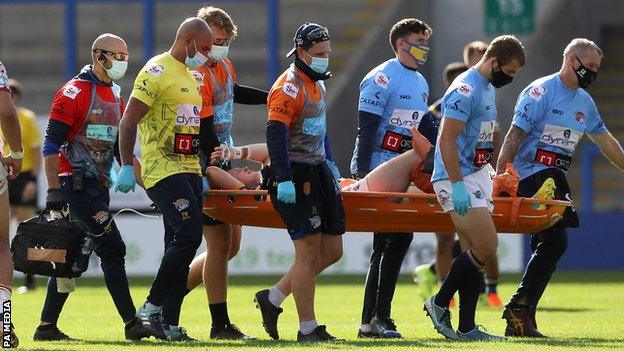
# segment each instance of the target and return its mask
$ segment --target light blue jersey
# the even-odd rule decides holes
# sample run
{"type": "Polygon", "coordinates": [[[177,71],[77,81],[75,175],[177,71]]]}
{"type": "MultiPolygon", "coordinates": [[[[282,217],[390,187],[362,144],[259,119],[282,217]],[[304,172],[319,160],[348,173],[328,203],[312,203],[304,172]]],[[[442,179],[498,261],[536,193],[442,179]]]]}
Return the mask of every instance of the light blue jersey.
{"type": "MultiPolygon", "coordinates": [[[[448,118],[464,122],[465,126],[457,137],[456,142],[461,173],[464,176],[477,172],[490,162],[493,156],[493,137],[496,125],[496,116],[495,89],[490,83],[474,66],[456,78],[447,90],[443,98],[441,111],[443,121],[448,118]]],[[[432,182],[449,179],[443,163],[438,140],[435,152],[434,167],[432,182]]]]}
{"type": "Polygon", "coordinates": [[[521,180],[544,169],[555,167],[567,172],[570,165],[574,151],[584,134],[601,134],[607,131],[595,104],[590,95],[583,88],[571,89],[563,84],[558,73],[537,79],[524,89],[518,98],[514,111],[513,125],[518,127],[527,133],[527,137],[523,140],[513,162],[521,180]]]}
{"type": "MultiPolygon", "coordinates": [[[[418,128],[421,121],[428,112],[428,105],[429,87],[423,76],[417,71],[406,68],[395,58],[384,62],[370,71],[361,82],[358,109],[381,117],[381,119],[371,146],[372,151],[370,166],[366,171],[374,169],[382,163],[412,148],[410,128],[414,127],[418,128]]],[[[353,175],[357,172],[358,141],[357,138],[350,169],[353,175]]]]}

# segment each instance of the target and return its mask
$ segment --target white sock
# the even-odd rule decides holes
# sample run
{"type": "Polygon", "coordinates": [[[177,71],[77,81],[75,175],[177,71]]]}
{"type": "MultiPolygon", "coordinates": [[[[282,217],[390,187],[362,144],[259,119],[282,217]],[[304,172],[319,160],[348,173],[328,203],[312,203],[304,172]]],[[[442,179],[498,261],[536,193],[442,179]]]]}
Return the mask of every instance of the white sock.
{"type": "Polygon", "coordinates": [[[316,327],[318,327],[318,322],[314,319],[309,321],[303,322],[300,323],[300,331],[302,334],[307,335],[313,332],[316,327]]]}
{"type": "Polygon", "coordinates": [[[281,292],[277,286],[273,286],[269,291],[268,299],[274,306],[278,307],[283,303],[286,298],[286,294],[285,296],[283,292],[281,292]]]}
{"type": "Polygon", "coordinates": [[[372,328],[370,324],[362,324],[360,328],[360,331],[367,333],[365,332],[371,332],[372,330],[372,328]]]}
{"type": "Polygon", "coordinates": [[[0,284],[0,307],[6,301],[11,300],[11,294],[12,292],[11,287],[6,285],[0,284]]]}

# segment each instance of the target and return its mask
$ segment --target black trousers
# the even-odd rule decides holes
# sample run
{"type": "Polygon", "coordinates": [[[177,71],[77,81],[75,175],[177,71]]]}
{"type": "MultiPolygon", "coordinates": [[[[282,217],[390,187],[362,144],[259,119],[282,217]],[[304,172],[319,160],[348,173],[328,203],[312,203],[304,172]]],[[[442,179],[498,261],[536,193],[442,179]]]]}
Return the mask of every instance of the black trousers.
{"type": "Polygon", "coordinates": [[[369,324],[373,317],[388,318],[391,314],[391,305],[402,264],[413,238],[413,233],[375,233],[373,236],[373,250],[365,285],[364,301],[362,313],[362,324],[369,324]]]}
{"type": "MultiPolygon", "coordinates": [[[[101,260],[101,265],[106,285],[119,314],[124,321],[128,321],[134,317],[136,312],[130,293],[125,268],[125,261],[126,247],[114,222],[106,229],[111,217],[109,209],[109,190],[93,179],[85,179],[83,191],[74,191],[71,177],[62,177],[60,186],[65,198],[69,205],[71,219],[79,220],[86,225],[94,235],[104,234],[94,239],[94,251],[101,260]]],[[[56,324],[60,314],[69,294],[58,292],[56,278],[52,277],[48,282],[45,302],[41,316],[41,321],[56,324]]]]}
{"type": "MultiPolygon", "coordinates": [[[[533,253],[516,292],[510,301],[509,305],[517,304],[520,299],[525,298],[528,305],[532,307],[536,307],[545,290],[548,283],[556,269],[557,263],[567,249],[568,239],[566,227],[577,227],[581,224],[574,208],[568,207],[563,215],[563,219],[552,227],[536,233],[531,234],[531,248],[533,253]]],[[[556,184],[555,199],[562,200],[570,200],[571,198],[569,186],[564,172],[555,168],[548,168],[522,180],[519,185],[519,196],[530,197],[536,193],[547,178],[553,178],[556,184]]]]}
{"type": "Polygon", "coordinates": [[[148,195],[162,212],[165,232],[164,237],[164,254],[159,269],[151,286],[147,300],[154,305],[163,306],[163,319],[166,324],[178,326],[180,310],[184,297],[187,293],[187,282],[189,265],[202,241],[202,188],[200,176],[196,174],[184,173],[170,176],[160,181],[146,191],[148,195]]]}

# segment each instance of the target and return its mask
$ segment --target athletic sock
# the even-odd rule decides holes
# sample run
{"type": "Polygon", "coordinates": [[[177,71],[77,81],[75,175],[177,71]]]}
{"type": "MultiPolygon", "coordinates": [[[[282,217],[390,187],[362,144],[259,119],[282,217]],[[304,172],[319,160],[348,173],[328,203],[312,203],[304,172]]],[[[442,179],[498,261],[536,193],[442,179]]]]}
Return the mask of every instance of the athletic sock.
{"type": "Polygon", "coordinates": [[[209,304],[209,307],[212,320],[212,327],[222,328],[230,324],[229,316],[227,309],[227,302],[223,302],[221,303],[213,304],[209,304]]]}
{"type": "Polygon", "coordinates": [[[0,306],[3,305],[4,302],[7,301],[11,300],[12,290],[10,286],[2,284],[0,284],[0,306]]]}
{"type": "Polygon", "coordinates": [[[277,286],[273,286],[269,291],[268,299],[274,306],[278,307],[283,303],[286,298],[286,296],[277,286]]]}
{"type": "Polygon", "coordinates": [[[371,332],[372,330],[372,328],[370,324],[362,324],[360,328],[360,331],[366,333],[371,332]]]}
{"type": "Polygon", "coordinates": [[[459,289],[467,278],[471,277],[473,273],[478,273],[480,268],[471,260],[469,250],[462,253],[456,258],[453,261],[450,270],[434,300],[435,304],[441,307],[448,307],[453,296],[459,289]]]}
{"type": "Polygon", "coordinates": [[[490,293],[496,293],[497,291],[497,286],[499,278],[499,276],[491,276],[485,275],[486,292],[489,294],[490,293]]]}
{"type": "Polygon", "coordinates": [[[459,309],[459,320],[458,331],[465,333],[469,332],[475,328],[475,315],[477,303],[478,301],[480,288],[483,281],[481,272],[477,271],[474,271],[466,274],[466,277],[459,289],[459,296],[460,300],[459,309]]]}
{"type": "Polygon", "coordinates": [[[307,335],[311,333],[318,327],[318,322],[314,319],[309,321],[303,322],[300,323],[300,331],[303,335],[307,335]]]}

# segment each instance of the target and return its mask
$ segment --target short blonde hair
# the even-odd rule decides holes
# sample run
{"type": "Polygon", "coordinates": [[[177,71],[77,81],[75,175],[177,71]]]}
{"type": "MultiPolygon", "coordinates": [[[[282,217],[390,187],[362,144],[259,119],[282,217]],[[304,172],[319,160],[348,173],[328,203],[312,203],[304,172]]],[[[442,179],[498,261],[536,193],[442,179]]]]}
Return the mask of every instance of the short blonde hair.
{"type": "Polygon", "coordinates": [[[488,44],[482,41],[473,41],[465,45],[463,52],[463,59],[466,64],[469,62],[469,58],[474,56],[475,54],[479,54],[482,56],[484,55],[488,47],[488,44]]]}
{"type": "Polygon", "coordinates": [[[217,27],[224,30],[230,38],[234,39],[237,35],[237,27],[227,12],[219,8],[211,6],[207,6],[199,9],[197,16],[205,21],[208,25],[217,27]]]}
{"type": "Polygon", "coordinates": [[[577,56],[581,56],[589,50],[593,49],[602,57],[604,52],[592,41],[588,39],[584,38],[575,38],[568,44],[564,50],[563,55],[564,59],[568,57],[572,54],[577,56]]]}

